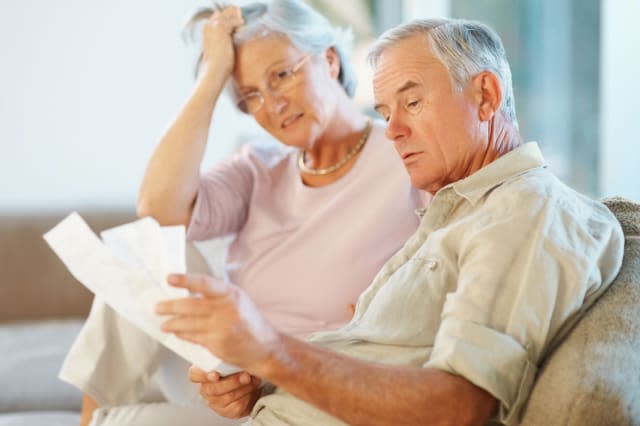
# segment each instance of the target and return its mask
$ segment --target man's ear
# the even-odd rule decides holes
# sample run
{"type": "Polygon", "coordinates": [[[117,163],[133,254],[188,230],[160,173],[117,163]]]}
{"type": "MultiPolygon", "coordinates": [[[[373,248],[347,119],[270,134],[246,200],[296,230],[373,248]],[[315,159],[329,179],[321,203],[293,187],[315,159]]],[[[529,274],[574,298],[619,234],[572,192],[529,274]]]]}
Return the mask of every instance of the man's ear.
{"type": "Polygon", "coordinates": [[[325,54],[326,59],[329,66],[330,75],[333,79],[337,79],[339,75],[341,66],[340,62],[340,58],[335,48],[332,46],[327,48],[325,54]]]}
{"type": "Polygon", "coordinates": [[[483,71],[472,78],[472,84],[474,91],[474,95],[478,103],[478,116],[481,121],[489,121],[500,108],[502,102],[503,96],[502,86],[500,80],[497,75],[489,71],[483,71]]]}

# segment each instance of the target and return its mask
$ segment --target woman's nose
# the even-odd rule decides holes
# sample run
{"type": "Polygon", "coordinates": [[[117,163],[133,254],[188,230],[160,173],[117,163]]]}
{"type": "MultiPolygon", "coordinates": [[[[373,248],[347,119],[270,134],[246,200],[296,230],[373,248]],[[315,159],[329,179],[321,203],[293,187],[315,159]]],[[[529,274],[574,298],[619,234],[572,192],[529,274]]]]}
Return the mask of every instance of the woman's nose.
{"type": "Polygon", "coordinates": [[[278,114],[282,113],[285,109],[288,104],[286,98],[282,95],[276,92],[267,91],[263,96],[264,98],[264,106],[268,112],[278,114]]]}

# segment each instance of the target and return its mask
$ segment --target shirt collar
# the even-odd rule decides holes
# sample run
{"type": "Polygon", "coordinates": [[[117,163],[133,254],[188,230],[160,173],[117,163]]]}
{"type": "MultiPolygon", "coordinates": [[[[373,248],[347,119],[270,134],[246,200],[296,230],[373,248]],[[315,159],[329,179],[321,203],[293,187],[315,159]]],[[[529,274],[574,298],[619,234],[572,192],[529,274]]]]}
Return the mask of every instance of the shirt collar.
{"type": "Polygon", "coordinates": [[[528,142],[516,148],[484,167],[467,177],[444,187],[443,189],[450,187],[459,195],[474,204],[488,192],[495,187],[500,185],[510,178],[524,173],[534,168],[545,167],[544,159],[540,150],[536,142],[528,142]]]}

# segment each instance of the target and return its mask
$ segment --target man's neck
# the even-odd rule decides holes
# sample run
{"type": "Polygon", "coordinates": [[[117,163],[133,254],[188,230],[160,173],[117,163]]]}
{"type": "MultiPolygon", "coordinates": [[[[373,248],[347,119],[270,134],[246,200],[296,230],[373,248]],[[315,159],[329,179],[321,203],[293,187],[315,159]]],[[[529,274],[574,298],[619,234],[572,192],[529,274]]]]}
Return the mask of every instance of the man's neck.
{"type": "Polygon", "coordinates": [[[486,151],[480,167],[481,168],[487,165],[516,148],[520,146],[523,142],[518,129],[513,123],[505,119],[502,113],[498,112],[494,117],[489,124],[488,135],[488,143],[486,151]]]}

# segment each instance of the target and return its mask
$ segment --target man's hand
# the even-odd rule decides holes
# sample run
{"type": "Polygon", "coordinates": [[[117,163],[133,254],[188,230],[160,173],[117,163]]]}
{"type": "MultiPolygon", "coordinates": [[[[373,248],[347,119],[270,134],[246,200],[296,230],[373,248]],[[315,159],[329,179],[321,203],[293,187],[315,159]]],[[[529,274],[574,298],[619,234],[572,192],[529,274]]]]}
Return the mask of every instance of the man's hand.
{"type": "Polygon", "coordinates": [[[189,289],[194,296],[186,298],[171,300],[159,303],[156,307],[156,313],[173,316],[162,324],[163,331],[174,333],[177,337],[204,346],[220,359],[244,369],[258,374],[257,369],[265,364],[273,353],[279,348],[280,335],[262,316],[244,291],[236,286],[201,274],[171,274],[167,280],[172,286],[189,289]]]}
{"type": "Polygon", "coordinates": [[[200,394],[206,400],[209,407],[222,416],[230,418],[240,418],[249,415],[260,394],[261,380],[257,377],[253,376],[246,372],[239,372],[222,378],[217,372],[213,372],[207,373],[195,366],[192,366],[189,371],[189,378],[192,382],[200,384],[200,394]]]}

